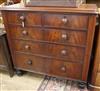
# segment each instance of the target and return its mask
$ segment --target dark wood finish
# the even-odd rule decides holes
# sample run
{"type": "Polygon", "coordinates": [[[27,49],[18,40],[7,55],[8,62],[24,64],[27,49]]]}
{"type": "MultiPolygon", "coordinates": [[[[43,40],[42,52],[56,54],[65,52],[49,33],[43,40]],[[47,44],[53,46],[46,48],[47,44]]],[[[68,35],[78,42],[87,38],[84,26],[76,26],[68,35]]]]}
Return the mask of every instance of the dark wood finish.
{"type": "MultiPolygon", "coordinates": [[[[97,19],[98,24],[96,28],[95,37],[93,51],[92,55],[93,55],[91,63],[91,73],[89,78],[91,78],[91,79],[90,83],[95,86],[99,86],[100,88],[100,0],[87,0],[87,3],[95,3],[98,7],[98,14],[99,18],[98,16],[97,19]]],[[[93,88],[93,89],[90,90],[92,91],[100,91],[100,89],[93,88]]]]}
{"type": "Polygon", "coordinates": [[[7,35],[9,42],[10,48],[12,55],[14,66],[17,69],[35,72],[54,76],[58,76],[68,78],[66,77],[87,82],[88,71],[90,62],[90,60],[92,45],[94,36],[96,20],[96,14],[97,14],[95,5],[83,5],[78,8],[64,8],[44,7],[24,7],[19,5],[19,7],[16,7],[16,5],[12,6],[14,7],[12,9],[11,6],[1,8],[2,13],[7,33],[7,35]],[[63,23],[65,23],[68,21],[68,25],[63,23]],[[23,16],[19,17],[21,13],[22,15],[23,16]],[[67,21],[66,17],[69,17],[67,21]],[[26,22],[29,21],[29,23],[26,22]],[[31,64],[33,63],[34,65],[31,64]]]}
{"type": "Polygon", "coordinates": [[[12,61],[9,50],[8,47],[9,49],[7,42],[6,34],[4,33],[0,33],[0,69],[7,71],[8,71],[11,77],[15,74],[14,73],[12,65],[12,61]]]}
{"type": "Polygon", "coordinates": [[[23,52],[31,53],[32,55],[32,53],[35,54],[43,55],[48,56],[55,58],[61,58],[67,60],[68,59],[72,61],[74,61],[78,62],[76,61],[81,62],[83,60],[84,56],[84,48],[75,47],[67,46],[53,44],[41,43],[35,42],[23,41],[15,40],[17,41],[13,41],[14,50],[16,51],[23,52]],[[18,45],[16,44],[19,43],[18,45]],[[77,50],[77,54],[76,52],[77,50]]]}
{"type": "Polygon", "coordinates": [[[72,15],[68,14],[70,15],[64,14],[66,15],[60,14],[45,14],[44,18],[45,16],[44,23],[46,27],[55,27],[62,28],[73,29],[77,29],[82,30],[80,29],[86,30],[88,26],[87,23],[88,25],[88,16],[84,15],[73,15],[75,14],[72,15]]]}
{"type": "MultiPolygon", "coordinates": [[[[91,78],[92,76],[91,80],[92,78],[91,83],[92,84],[98,86],[100,86],[100,76],[99,78],[100,74],[100,23],[99,26],[99,30],[97,30],[96,37],[97,41],[96,39],[95,46],[94,50],[95,49],[93,54],[95,55],[93,55],[94,57],[93,61],[92,66],[93,64],[92,69],[93,67],[91,78]]],[[[100,18],[99,19],[100,21],[100,18]]]]}
{"type": "Polygon", "coordinates": [[[15,63],[15,67],[21,69],[31,71],[41,72],[46,73],[50,75],[60,76],[65,77],[69,77],[75,79],[79,79],[80,81],[81,77],[81,64],[79,63],[75,63],[65,62],[58,60],[53,60],[40,57],[30,55],[20,54],[16,54],[15,60],[16,59],[15,63]]]}
{"type": "Polygon", "coordinates": [[[48,42],[46,41],[58,43],[68,44],[73,45],[71,44],[78,46],[82,46],[84,47],[86,43],[86,38],[87,34],[86,31],[75,31],[77,30],[73,31],[69,30],[53,29],[47,29],[37,28],[33,28],[25,27],[24,29],[21,27],[16,27],[15,25],[13,28],[11,24],[11,27],[9,27],[10,32],[12,37],[12,39],[17,39],[30,40],[39,41],[48,42]]]}

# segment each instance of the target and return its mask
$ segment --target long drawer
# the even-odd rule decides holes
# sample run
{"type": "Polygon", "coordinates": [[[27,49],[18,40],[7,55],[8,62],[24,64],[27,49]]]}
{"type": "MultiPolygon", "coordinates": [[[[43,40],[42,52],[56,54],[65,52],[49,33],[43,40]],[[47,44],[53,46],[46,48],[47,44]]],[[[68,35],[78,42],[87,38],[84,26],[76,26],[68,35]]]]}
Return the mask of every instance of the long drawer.
{"type": "Polygon", "coordinates": [[[14,63],[17,68],[25,70],[32,71],[47,73],[51,75],[59,76],[64,77],[69,77],[75,79],[81,79],[81,74],[82,68],[81,70],[82,65],[78,63],[65,62],[57,60],[52,60],[40,57],[33,56],[29,55],[21,54],[16,54],[14,63]]]}
{"type": "Polygon", "coordinates": [[[25,41],[15,40],[14,39],[13,44],[15,51],[23,52],[30,53],[42,55],[49,56],[57,58],[61,58],[67,60],[68,59],[75,62],[79,62],[83,60],[84,56],[84,48],[76,47],[67,46],[54,44],[43,43],[37,42],[25,41]]]}
{"type": "Polygon", "coordinates": [[[30,40],[41,41],[54,42],[68,44],[80,46],[85,46],[86,44],[87,33],[86,32],[74,31],[67,30],[53,29],[46,29],[34,28],[30,28],[28,27],[23,29],[23,28],[16,26],[18,27],[10,27],[10,28],[9,30],[13,39],[19,39],[30,40]]]}

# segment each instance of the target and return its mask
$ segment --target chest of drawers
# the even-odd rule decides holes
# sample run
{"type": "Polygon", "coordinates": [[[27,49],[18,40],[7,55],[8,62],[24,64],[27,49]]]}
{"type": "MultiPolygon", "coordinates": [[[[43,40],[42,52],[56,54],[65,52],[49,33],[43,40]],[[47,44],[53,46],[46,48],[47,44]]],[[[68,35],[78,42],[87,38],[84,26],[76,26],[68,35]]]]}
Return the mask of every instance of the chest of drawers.
{"type": "Polygon", "coordinates": [[[1,8],[2,13],[6,30],[12,56],[15,69],[23,70],[33,72],[44,74],[61,77],[74,79],[79,80],[86,82],[87,80],[89,66],[91,53],[92,44],[94,36],[96,19],[96,9],[95,5],[83,5],[78,8],[69,8],[39,7],[28,7],[20,6],[19,4],[18,8],[15,4],[15,6],[5,7],[1,8]]]}
{"type": "Polygon", "coordinates": [[[8,49],[7,38],[6,37],[6,33],[0,33],[0,70],[4,70],[8,72],[11,77],[13,76],[14,72],[12,66],[11,58],[10,53],[8,49]]]}

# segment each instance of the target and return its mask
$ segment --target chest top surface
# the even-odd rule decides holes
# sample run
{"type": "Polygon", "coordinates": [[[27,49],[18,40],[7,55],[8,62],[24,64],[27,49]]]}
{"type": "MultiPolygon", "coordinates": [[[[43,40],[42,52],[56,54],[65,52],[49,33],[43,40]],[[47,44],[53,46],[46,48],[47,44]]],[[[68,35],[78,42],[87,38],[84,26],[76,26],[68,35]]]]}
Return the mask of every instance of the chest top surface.
{"type": "Polygon", "coordinates": [[[8,6],[0,6],[0,10],[3,11],[1,10],[14,11],[35,11],[48,12],[59,12],[72,13],[82,13],[93,14],[97,14],[98,13],[97,6],[94,4],[83,4],[78,7],[79,8],[74,8],[60,7],[25,7],[23,4],[19,3],[20,4],[16,4],[8,6]]]}

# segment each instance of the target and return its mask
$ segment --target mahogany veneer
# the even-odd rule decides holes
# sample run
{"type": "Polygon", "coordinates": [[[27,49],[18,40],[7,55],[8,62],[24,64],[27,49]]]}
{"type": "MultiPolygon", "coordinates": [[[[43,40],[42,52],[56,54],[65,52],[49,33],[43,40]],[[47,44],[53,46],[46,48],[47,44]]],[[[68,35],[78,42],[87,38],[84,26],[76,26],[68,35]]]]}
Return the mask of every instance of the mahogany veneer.
{"type": "Polygon", "coordinates": [[[11,52],[15,69],[23,70],[28,71],[44,74],[61,77],[74,79],[79,80],[86,82],[87,82],[87,78],[88,74],[90,60],[92,45],[94,36],[96,21],[96,13],[97,15],[96,6],[94,5],[82,5],[78,8],[66,8],[46,7],[25,7],[21,5],[21,7],[18,3],[18,5],[14,5],[5,7],[3,7],[0,9],[2,12],[3,17],[5,26],[6,27],[7,35],[9,42],[11,52]]]}

